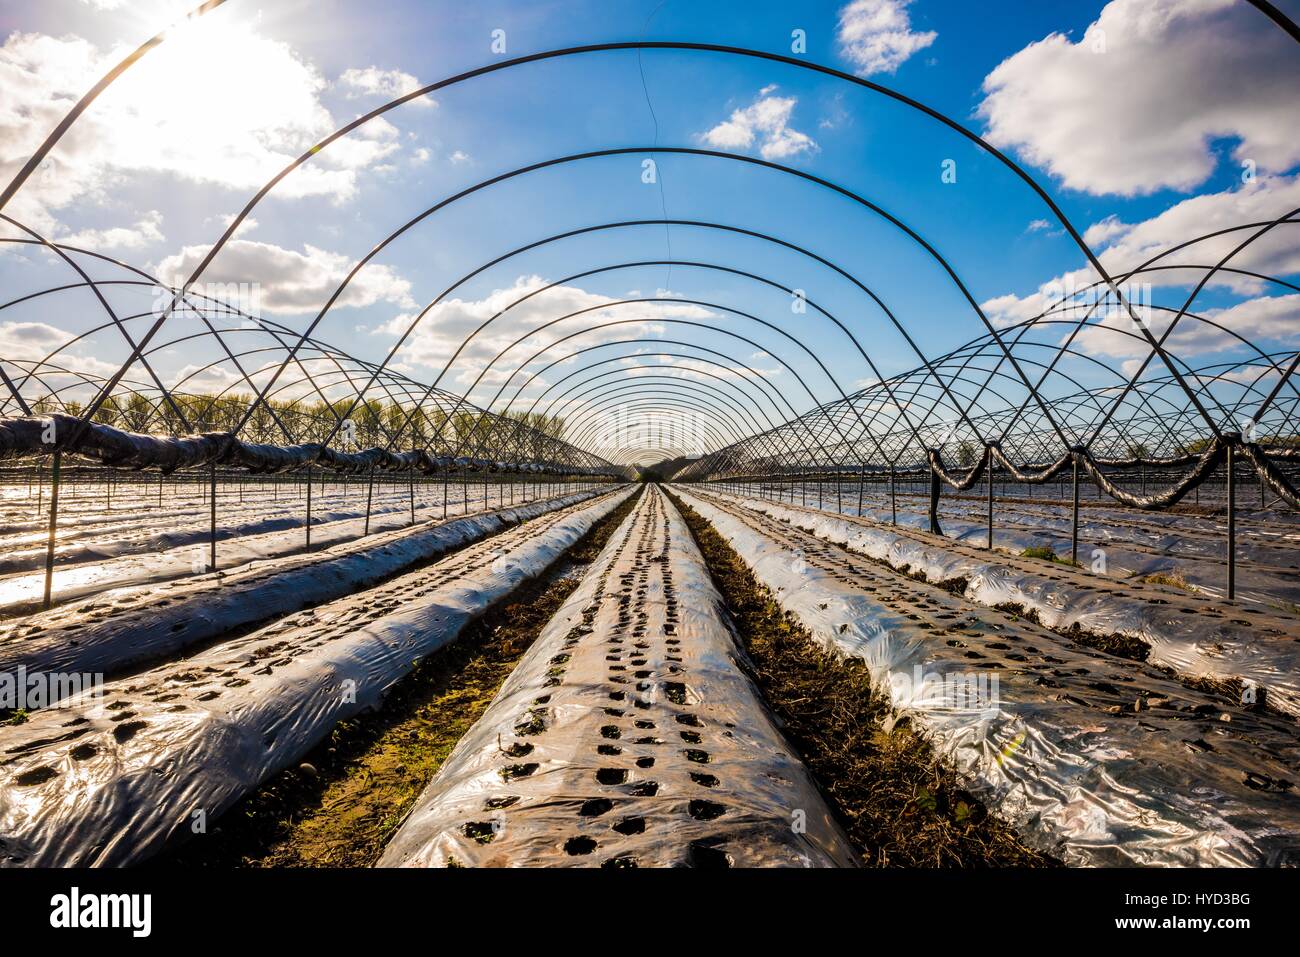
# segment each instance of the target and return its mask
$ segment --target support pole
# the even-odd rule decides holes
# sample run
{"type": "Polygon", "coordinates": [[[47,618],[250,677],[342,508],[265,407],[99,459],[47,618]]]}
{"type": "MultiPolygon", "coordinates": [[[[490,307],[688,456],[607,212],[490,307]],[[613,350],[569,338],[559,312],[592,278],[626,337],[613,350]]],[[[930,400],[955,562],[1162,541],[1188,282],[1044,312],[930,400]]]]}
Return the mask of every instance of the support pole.
{"type": "Polygon", "coordinates": [[[986,452],[987,490],[987,549],[991,551],[993,547],[994,484],[994,462],[992,449],[990,446],[986,452]]]}
{"type": "Polygon", "coordinates": [[[891,466],[890,473],[890,488],[891,510],[891,525],[897,526],[896,486],[896,473],[894,467],[891,466]]]}
{"type": "Polygon", "coordinates": [[[217,511],[216,504],[217,482],[217,468],[214,460],[211,466],[210,473],[210,541],[209,572],[215,572],[217,565],[217,511]]]}
{"type": "Polygon", "coordinates": [[[1235,551],[1236,529],[1235,501],[1236,495],[1235,470],[1235,445],[1229,444],[1227,450],[1227,597],[1229,601],[1235,600],[1236,556],[1235,551]]]}
{"type": "Polygon", "coordinates": [[[309,552],[311,545],[312,503],[312,467],[308,465],[306,473],[306,522],[305,526],[306,542],[306,548],[309,552]]]}
{"type": "Polygon", "coordinates": [[[374,476],[374,465],[373,462],[370,468],[368,477],[367,500],[367,504],[363,535],[368,535],[370,526],[373,496],[374,476]]]}
{"type": "Polygon", "coordinates": [[[1078,560],[1079,526],[1079,473],[1078,452],[1074,451],[1072,455],[1073,479],[1072,504],[1072,529],[1071,562],[1077,565],[1078,560]]]}
{"type": "Polygon", "coordinates": [[[52,579],[54,566],[61,464],[61,452],[56,450],[53,455],[51,475],[51,499],[49,519],[47,549],[43,601],[43,608],[47,609],[51,607],[52,585],[52,579]]]}
{"type": "Polygon", "coordinates": [[[938,509],[941,487],[941,478],[932,465],[930,471],[930,488],[929,515],[930,533],[937,535],[943,535],[938,516],[938,509]]]}

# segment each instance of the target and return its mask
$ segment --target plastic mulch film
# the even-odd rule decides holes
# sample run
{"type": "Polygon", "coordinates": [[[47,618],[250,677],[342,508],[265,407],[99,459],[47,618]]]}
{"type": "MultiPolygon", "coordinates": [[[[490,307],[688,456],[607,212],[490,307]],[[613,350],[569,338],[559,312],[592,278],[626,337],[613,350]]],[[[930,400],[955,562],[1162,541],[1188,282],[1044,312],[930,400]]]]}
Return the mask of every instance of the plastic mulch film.
{"type": "Polygon", "coordinates": [[[1052,629],[1067,631],[1074,627],[1100,637],[1120,635],[1139,639],[1151,647],[1149,660],[1184,676],[1241,681],[1270,709],[1300,718],[1300,627],[1294,618],[1218,606],[1213,600],[1168,594],[1162,598],[1150,588],[1141,595],[1125,594],[1122,582],[1110,583],[1066,566],[1042,574],[1026,569],[1024,562],[984,555],[977,557],[965,549],[932,547],[906,534],[857,520],[758,499],[725,497],[901,570],[923,574],[932,584],[964,583],[963,596],[987,606],[1019,605],[1052,629]]]}
{"type": "MultiPolygon", "coordinates": [[[[140,483],[109,503],[106,498],[61,498],[55,558],[55,591],[61,574],[75,566],[96,563],[92,575],[78,568],[77,587],[86,579],[130,584],[170,573],[189,574],[195,545],[206,551],[212,535],[208,508],[197,509],[195,499],[172,495],[165,506],[158,504],[157,492],[140,483]]],[[[319,548],[362,537],[365,533],[409,526],[411,500],[422,517],[441,510],[443,483],[424,484],[412,495],[404,481],[393,487],[370,489],[335,485],[315,488],[312,513],[312,545],[319,548]],[[366,500],[372,505],[367,524],[366,500]]],[[[219,495],[220,521],[217,532],[221,565],[227,567],[302,550],[305,522],[300,486],[288,490],[288,499],[268,496],[240,503],[231,494],[219,495]]],[[[0,616],[17,603],[15,583],[26,573],[43,587],[48,541],[49,514],[34,515],[29,501],[0,504],[0,576],[4,576],[0,616]]],[[[483,509],[485,501],[477,481],[448,484],[448,512],[451,517],[483,509]]],[[[505,496],[489,495],[492,507],[507,507],[505,496]]],[[[39,600],[43,588],[33,587],[31,591],[39,600]]]]}
{"type": "MultiPolygon", "coordinates": [[[[1202,595],[1217,596],[1223,593],[1226,577],[1226,537],[1220,518],[1177,512],[1143,512],[1139,514],[1094,504],[1080,512],[1079,541],[1081,556],[1090,563],[1100,548],[1106,557],[1107,575],[1113,579],[1159,575],[1180,577],[1202,595]]],[[[1300,567],[1295,548],[1286,546],[1300,533],[1300,523],[1294,514],[1260,511],[1244,513],[1238,517],[1236,600],[1239,605],[1269,606],[1273,609],[1300,606],[1300,567]]],[[[1069,553],[1072,543],[1070,506],[1020,499],[1013,502],[998,500],[994,547],[1017,556],[1027,548],[1048,548],[1058,555],[1069,553]]],[[[942,535],[956,543],[983,546],[988,536],[986,499],[973,497],[943,501],[942,535]]],[[[899,527],[928,531],[925,513],[915,500],[900,496],[897,502],[899,527]]],[[[892,510],[888,493],[864,499],[864,515],[889,515],[892,510]]],[[[846,497],[846,514],[856,510],[856,495],[846,497]]]]}
{"type": "Polygon", "coordinates": [[[674,507],[656,486],[649,489],[477,722],[453,751],[386,849],[380,866],[854,866],[856,856],[798,759],[790,752],[744,672],[746,664],[698,550],[674,507]]]}
{"type": "Polygon", "coordinates": [[[941,589],[876,567],[859,568],[848,551],[759,514],[678,488],[683,497],[730,542],[776,599],[828,649],[865,662],[876,688],[888,695],[897,714],[911,718],[972,792],[1030,843],[1072,865],[1165,866],[1248,866],[1300,863],[1300,805],[1292,789],[1300,770],[1300,747],[1292,721],[1239,709],[1169,678],[1154,667],[1087,649],[1034,624],[970,603],[941,589]]]}
{"type": "Polygon", "coordinates": [[[588,499],[593,492],[440,522],[429,522],[328,549],[250,565],[221,573],[196,575],[158,587],[104,593],[88,600],[38,613],[0,625],[0,675],[24,668],[27,673],[114,673],[130,666],[155,660],[239,628],[345,596],[410,567],[496,533],[509,526],[588,499]]]}
{"type": "Polygon", "coordinates": [[[301,758],[341,720],[378,705],[387,691],[424,657],[457,638],[466,624],[545,568],[632,492],[628,488],[591,503],[555,512],[374,589],[290,616],[252,634],[218,644],[192,657],[105,685],[101,696],[90,692],[34,714],[25,724],[0,729],[0,864],[37,866],[116,866],[137,863],[193,832],[196,821],[210,822],[261,782],[301,758]]]}

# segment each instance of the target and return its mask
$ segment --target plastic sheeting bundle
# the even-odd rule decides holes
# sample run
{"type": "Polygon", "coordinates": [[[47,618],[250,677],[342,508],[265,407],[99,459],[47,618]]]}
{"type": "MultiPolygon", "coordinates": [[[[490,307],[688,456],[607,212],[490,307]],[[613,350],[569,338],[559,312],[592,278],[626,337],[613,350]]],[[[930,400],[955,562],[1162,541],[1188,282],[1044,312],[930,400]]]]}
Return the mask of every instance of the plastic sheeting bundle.
{"type": "Polygon", "coordinates": [[[248,443],[225,431],[178,437],[127,432],[101,423],[85,423],[73,416],[54,414],[44,417],[27,417],[0,420],[0,461],[53,453],[56,449],[113,467],[132,470],[155,469],[165,473],[211,465],[242,468],[258,474],[283,472],[312,465],[340,473],[361,474],[373,470],[398,472],[413,469],[426,473],[460,470],[624,477],[626,470],[572,465],[556,462],[505,463],[482,458],[433,456],[422,450],[395,452],[377,448],[347,453],[316,443],[282,446],[248,443]]]}
{"type": "Polygon", "coordinates": [[[674,506],[653,486],[609,542],[574,593],[547,626],[483,715],[448,758],[384,853],[380,866],[852,866],[857,859],[799,760],[791,753],[742,670],[744,660],[702,559],[674,506]]]}

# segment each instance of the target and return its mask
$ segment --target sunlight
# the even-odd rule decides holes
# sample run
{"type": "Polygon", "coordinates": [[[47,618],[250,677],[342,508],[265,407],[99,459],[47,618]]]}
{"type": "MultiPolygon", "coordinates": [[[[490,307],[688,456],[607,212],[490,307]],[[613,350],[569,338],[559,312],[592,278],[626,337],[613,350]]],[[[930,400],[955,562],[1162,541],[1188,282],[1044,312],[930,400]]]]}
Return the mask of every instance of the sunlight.
{"type": "Polygon", "coordinates": [[[260,17],[239,17],[223,8],[197,20],[186,20],[107,92],[98,107],[112,127],[115,164],[168,170],[186,178],[238,186],[260,184],[287,159],[333,126],[329,113],[316,98],[327,84],[317,71],[284,43],[259,32],[260,17]]]}

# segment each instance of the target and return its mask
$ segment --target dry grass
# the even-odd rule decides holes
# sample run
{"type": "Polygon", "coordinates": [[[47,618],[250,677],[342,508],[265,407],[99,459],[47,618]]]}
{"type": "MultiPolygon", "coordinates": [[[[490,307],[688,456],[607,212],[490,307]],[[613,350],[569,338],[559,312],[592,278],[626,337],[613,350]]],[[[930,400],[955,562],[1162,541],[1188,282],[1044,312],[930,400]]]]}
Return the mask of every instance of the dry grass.
{"type": "Polygon", "coordinates": [[[1174,588],[1187,592],[1195,593],[1197,589],[1187,581],[1182,571],[1174,568],[1169,572],[1160,572],[1145,576],[1142,581],[1147,584],[1163,586],[1174,588]]]}
{"type": "Polygon", "coordinates": [[[825,651],[782,610],[712,526],[677,499],[718,587],[727,601],[741,637],[756,668],[756,680],[769,705],[784,724],[784,732],[815,777],[867,864],[875,866],[931,867],[1050,866],[1056,862],[1031,849],[956,783],[952,772],[937,761],[927,740],[905,720],[889,727],[890,709],[883,698],[873,693],[865,667],[825,651]]]}

